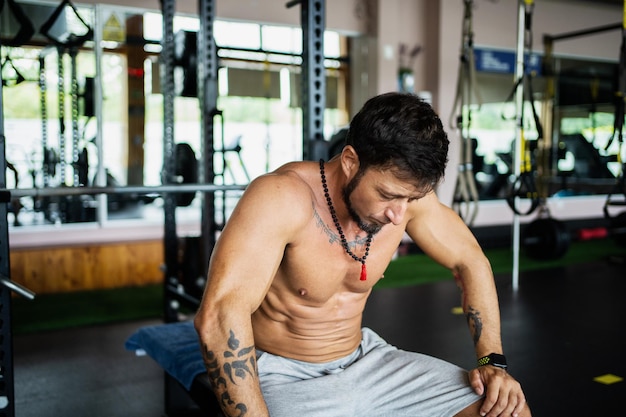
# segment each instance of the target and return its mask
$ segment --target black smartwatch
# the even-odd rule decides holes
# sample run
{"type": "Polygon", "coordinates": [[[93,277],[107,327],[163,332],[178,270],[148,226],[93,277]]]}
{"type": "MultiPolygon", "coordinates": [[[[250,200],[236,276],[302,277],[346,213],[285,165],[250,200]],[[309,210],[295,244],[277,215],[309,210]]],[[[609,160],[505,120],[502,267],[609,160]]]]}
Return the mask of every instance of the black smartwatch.
{"type": "Polygon", "coordinates": [[[506,358],[503,354],[492,353],[479,359],[478,360],[478,366],[492,365],[507,370],[507,363],[506,358]]]}

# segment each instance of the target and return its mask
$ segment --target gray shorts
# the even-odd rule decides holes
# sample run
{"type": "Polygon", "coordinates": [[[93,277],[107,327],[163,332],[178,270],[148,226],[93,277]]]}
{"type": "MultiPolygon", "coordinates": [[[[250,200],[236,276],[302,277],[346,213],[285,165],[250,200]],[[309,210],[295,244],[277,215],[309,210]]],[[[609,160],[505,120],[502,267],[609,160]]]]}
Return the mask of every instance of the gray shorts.
{"type": "Polygon", "coordinates": [[[431,356],[401,350],[389,344],[369,328],[363,328],[361,345],[351,354],[344,358],[326,363],[311,363],[288,359],[257,350],[257,362],[262,392],[272,417],[395,417],[452,416],[481,398],[470,388],[466,370],[431,356]]]}

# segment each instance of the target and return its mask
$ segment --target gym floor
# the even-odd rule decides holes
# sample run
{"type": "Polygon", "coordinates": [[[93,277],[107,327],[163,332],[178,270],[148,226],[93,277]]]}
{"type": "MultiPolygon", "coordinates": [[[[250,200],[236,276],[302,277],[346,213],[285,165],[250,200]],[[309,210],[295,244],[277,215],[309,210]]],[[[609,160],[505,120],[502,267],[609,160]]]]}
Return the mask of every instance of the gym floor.
{"type": "MultiPolygon", "coordinates": [[[[500,298],[504,344],[511,372],[524,386],[528,400],[536,417],[549,416],[623,416],[626,391],[626,343],[626,311],[624,302],[626,291],[626,264],[606,261],[569,267],[521,273],[517,292],[512,289],[510,276],[497,276],[496,281],[500,298]]],[[[155,319],[18,336],[14,340],[15,408],[17,417],[61,416],[66,417],[155,417],[164,416],[164,373],[149,357],[138,357],[124,349],[124,341],[138,327],[158,323],[155,319]]],[[[372,295],[365,313],[364,324],[374,329],[390,342],[402,348],[431,354],[467,367],[473,367],[474,355],[464,317],[458,314],[459,292],[452,279],[414,287],[375,290],[372,295]]]]}

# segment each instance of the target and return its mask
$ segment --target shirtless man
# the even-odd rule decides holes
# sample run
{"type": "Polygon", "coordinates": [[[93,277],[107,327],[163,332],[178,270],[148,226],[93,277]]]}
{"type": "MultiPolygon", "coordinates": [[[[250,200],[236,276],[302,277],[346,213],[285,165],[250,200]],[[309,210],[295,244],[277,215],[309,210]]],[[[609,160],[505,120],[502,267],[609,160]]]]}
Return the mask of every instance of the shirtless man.
{"type": "Polygon", "coordinates": [[[441,123],[431,107],[414,95],[389,93],[370,99],[352,121],[343,151],[328,162],[293,162],[251,182],[227,223],[212,254],[204,297],[195,319],[206,366],[214,390],[225,416],[319,417],[530,416],[520,384],[501,367],[503,361],[498,300],[490,265],[470,231],[455,213],[439,201],[433,189],[442,178],[447,160],[448,140],[441,123]],[[426,254],[451,270],[461,290],[462,302],[478,359],[491,357],[469,372],[447,362],[421,354],[400,350],[386,343],[370,329],[362,328],[362,313],[373,286],[381,278],[406,232],[426,254]]]}

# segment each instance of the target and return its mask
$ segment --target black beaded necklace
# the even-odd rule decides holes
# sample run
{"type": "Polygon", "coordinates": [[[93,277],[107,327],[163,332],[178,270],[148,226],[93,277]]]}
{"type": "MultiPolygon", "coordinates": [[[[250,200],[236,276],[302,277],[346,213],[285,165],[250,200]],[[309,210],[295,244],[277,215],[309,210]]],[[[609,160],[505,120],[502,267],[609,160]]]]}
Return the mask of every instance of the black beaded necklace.
{"type": "Polygon", "coordinates": [[[365,244],[365,252],[363,256],[359,257],[350,250],[344,233],[338,220],[329,192],[326,180],[324,168],[324,163],[323,159],[320,159],[320,174],[325,197],[329,208],[330,213],[341,240],[341,243],[347,254],[351,256],[355,260],[361,263],[361,268],[360,281],[366,281],[367,277],[366,259],[369,253],[371,243],[373,235],[370,233],[367,234],[367,238],[365,244]]]}

